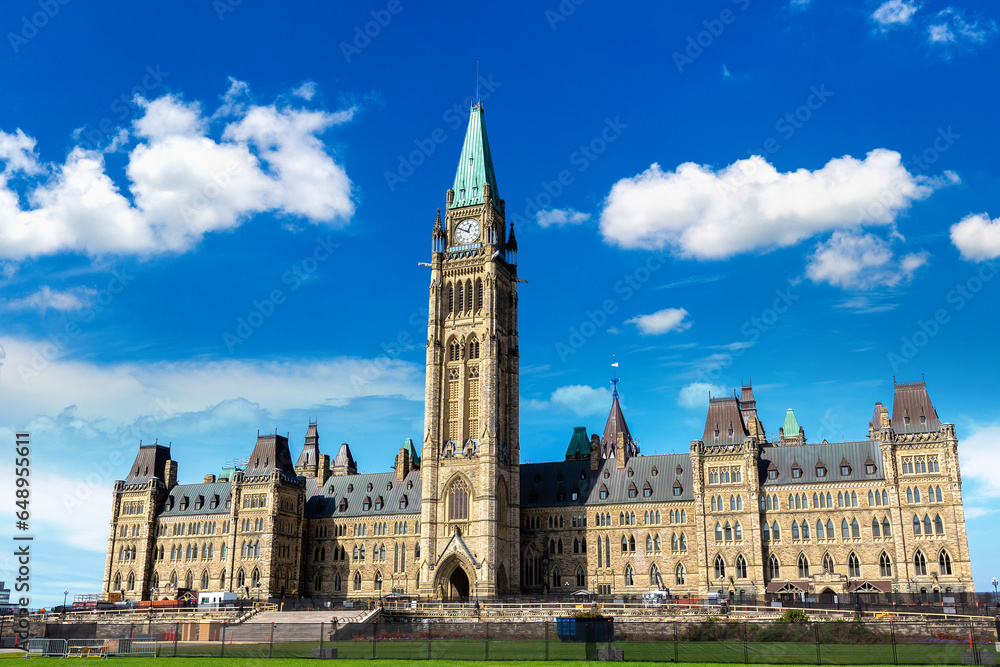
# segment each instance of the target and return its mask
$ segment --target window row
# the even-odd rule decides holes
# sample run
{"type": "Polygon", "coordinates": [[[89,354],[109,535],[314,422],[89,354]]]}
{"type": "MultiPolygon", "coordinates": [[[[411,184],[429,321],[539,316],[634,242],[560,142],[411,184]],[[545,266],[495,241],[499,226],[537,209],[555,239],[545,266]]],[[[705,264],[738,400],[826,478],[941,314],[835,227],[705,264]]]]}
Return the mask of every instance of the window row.
{"type": "MultiPolygon", "coordinates": [[[[939,502],[943,502],[943,494],[940,486],[928,486],[926,492],[926,502],[930,503],[939,502]]],[[[921,503],[921,491],[919,487],[907,487],[906,492],[907,503],[921,503]]]]}
{"type": "Polygon", "coordinates": [[[741,541],[743,538],[743,533],[741,525],[738,521],[732,526],[728,520],[724,526],[717,522],[715,529],[716,542],[727,541],[741,541]]]}
{"type": "Polygon", "coordinates": [[[935,534],[940,535],[944,535],[944,528],[943,521],[940,515],[936,515],[933,521],[930,519],[929,515],[925,514],[922,521],[917,515],[914,515],[912,520],[913,532],[914,535],[930,535],[935,534]]]}
{"type": "Polygon", "coordinates": [[[447,289],[447,313],[452,314],[461,314],[481,310],[483,306],[483,285],[481,279],[476,279],[474,283],[470,280],[449,283],[447,289]]]}
{"type": "MultiPolygon", "coordinates": [[[[844,539],[861,538],[860,522],[855,518],[849,521],[845,517],[840,524],[840,536],[844,539]]],[[[815,531],[817,539],[836,539],[835,525],[832,520],[828,519],[825,524],[822,520],[816,520],[815,531]]],[[[872,537],[891,537],[891,523],[887,517],[883,517],[881,523],[877,518],[873,518],[871,523],[872,537]]],[[[810,524],[806,521],[793,521],[791,525],[791,533],[792,539],[810,539],[810,524]]],[[[765,521],[762,525],[762,539],[777,541],[781,539],[781,528],[777,521],[769,525],[765,521]]]]}
{"type": "Polygon", "coordinates": [[[734,495],[730,495],[728,506],[725,504],[722,496],[713,496],[711,500],[711,511],[715,512],[730,511],[742,511],[743,507],[743,503],[742,496],[734,495]]]}
{"type": "Polygon", "coordinates": [[[936,456],[929,456],[927,457],[903,457],[901,466],[903,474],[915,474],[936,473],[940,472],[938,461],[936,456]]]}
{"type": "MultiPolygon", "coordinates": [[[[739,467],[729,468],[721,468],[711,467],[708,472],[708,484],[715,484],[741,483],[742,479],[741,470],[739,467]]],[[[715,434],[717,438],[719,434],[717,429],[715,434]]],[[[730,435],[732,435],[732,429],[730,429],[730,435]]]]}

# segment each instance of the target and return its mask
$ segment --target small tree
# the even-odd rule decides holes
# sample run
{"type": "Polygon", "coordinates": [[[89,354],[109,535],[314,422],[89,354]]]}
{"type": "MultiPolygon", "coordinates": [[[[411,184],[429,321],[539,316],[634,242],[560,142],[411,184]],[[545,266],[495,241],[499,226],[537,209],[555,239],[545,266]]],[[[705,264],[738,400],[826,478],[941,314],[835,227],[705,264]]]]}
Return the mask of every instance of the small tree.
{"type": "Polygon", "coordinates": [[[800,609],[787,609],[779,619],[779,622],[786,623],[809,623],[810,621],[808,614],[800,609]]]}

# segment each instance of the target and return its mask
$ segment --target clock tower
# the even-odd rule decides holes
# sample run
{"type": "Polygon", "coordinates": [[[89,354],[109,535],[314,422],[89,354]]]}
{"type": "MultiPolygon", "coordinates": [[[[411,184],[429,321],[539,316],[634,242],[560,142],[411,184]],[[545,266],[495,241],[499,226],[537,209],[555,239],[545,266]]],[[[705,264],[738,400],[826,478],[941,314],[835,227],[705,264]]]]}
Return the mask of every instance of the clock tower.
{"type": "Polygon", "coordinates": [[[421,469],[422,480],[420,592],[434,598],[489,597],[519,590],[519,508],[518,363],[516,243],[512,227],[508,233],[486,133],[482,103],[473,105],[453,187],[447,191],[444,217],[439,208],[433,229],[426,364],[425,425],[421,469]]]}

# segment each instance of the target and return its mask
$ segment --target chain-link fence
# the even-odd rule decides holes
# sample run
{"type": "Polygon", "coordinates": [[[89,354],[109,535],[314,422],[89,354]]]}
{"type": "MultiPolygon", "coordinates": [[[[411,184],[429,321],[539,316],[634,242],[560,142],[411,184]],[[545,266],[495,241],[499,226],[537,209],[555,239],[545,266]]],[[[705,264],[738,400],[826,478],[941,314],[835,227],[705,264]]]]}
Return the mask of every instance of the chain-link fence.
{"type": "Polygon", "coordinates": [[[181,623],[103,624],[94,626],[96,639],[117,640],[116,648],[154,645],[158,656],[190,656],[234,658],[309,657],[478,660],[574,660],[625,659],[632,661],[797,664],[936,664],[996,664],[996,629],[992,618],[973,618],[924,621],[881,618],[797,622],[761,621],[744,618],[710,618],[706,620],[666,620],[655,622],[615,622],[604,619],[569,618],[549,621],[476,621],[448,622],[420,620],[333,625],[329,623],[255,623],[229,624],[221,622],[181,623]]]}

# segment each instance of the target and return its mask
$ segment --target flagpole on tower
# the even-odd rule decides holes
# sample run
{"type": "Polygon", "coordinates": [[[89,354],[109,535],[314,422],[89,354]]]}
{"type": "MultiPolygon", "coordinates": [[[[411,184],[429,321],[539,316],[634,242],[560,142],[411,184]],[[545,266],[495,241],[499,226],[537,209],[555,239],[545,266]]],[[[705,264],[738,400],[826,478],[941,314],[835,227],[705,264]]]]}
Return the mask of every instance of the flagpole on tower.
{"type": "MultiPolygon", "coordinates": [[[[617,375],[617,369],[619,365],[616,359],[611,365],[613,369],[611,382],[613,385],[613,398],[618,397],[617,385],[620,379],[617,375]]],[[[613,355],[614,360],[616,355],[613,355]]]]}

